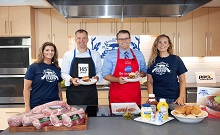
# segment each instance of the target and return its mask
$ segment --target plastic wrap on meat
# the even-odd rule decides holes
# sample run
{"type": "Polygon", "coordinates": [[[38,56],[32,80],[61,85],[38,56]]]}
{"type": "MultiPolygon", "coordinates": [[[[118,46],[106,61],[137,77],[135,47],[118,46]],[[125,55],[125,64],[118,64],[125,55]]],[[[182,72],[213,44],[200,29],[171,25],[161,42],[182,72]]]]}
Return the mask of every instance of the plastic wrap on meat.
{"type": "Polygon", "coordinates": [[[22,119],[27,116],[31,116],[33,114],[30,112],[22,112],[24,113],[20,113],[12,116],[7,119],[8,123],[9,126],[12,127],[21,126],[22,124],[22,119]]]}
{"type": "MultiPolygon", "coordinates": [[[[34,107],[31,111],[33,112],[31,113],[38,113],[38,114],[43,112],[41,111],[47,108],[49,108],[55,106],[57,107],[57,106],[61,108],[65,108],[70,109],[70,106],[64,101],[54,101],[46,103],[45,104],[34,107]]],[[[60,108],[56,108],[58,109],[60,108]]]]}
{"type": "Polygon", "coordinates": [[[38,118],[33,118],[32,121],[33,126],[37,128],[38,129],[42,129],[43,127],[51,125],[50,118],[48,117],[43,117],[45,118],[36,119],[38,118]]]}
{"type": "Polygon", "coordinates": [[[45,115],[43,114],[33,114],[30,116],[24,116],[22,120],[22,125],[25,126],[32,126],[32,122],[34,118],[39,119],[45,117],[45,115]]]}
{"type": "Polygon", "coordinates": [[[81,124],[82,123],[85,121],[85,115],[83,114],[76,114],[72,116],[68,116],[67,114],[63,114],[62,117],[63,126],[64,124],[66,127],[70,127],[81,124]]]}

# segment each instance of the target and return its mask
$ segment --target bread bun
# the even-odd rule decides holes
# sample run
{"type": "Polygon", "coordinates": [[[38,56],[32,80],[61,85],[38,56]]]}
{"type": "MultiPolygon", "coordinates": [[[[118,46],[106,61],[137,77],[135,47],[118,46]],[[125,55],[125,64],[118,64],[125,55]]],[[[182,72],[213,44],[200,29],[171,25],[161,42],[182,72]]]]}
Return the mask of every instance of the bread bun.
{"type": "Polygon", "coordinates": [[[82,81],[85,82],[89,82],[90,80],[91,79],[87,76],[83,76],[85,77],[82,77],[82,81]]]}
{"type": "Polygon", "coordinates": [[[201,109],[199,108],[194,108],[196,107],[192,108],[191,113],[191,114],[195,115],[199,115],[201,113],[201,109]]]}
{"type": "Polygon", "coordinates": [[[129,74],[127,78],[128,79],[135,79],[136,78],[136,74],[133,72],[129,73],[129,74]]]}
{"type": "Polygon", "coordinates": [[[185,108],[180,106],[179,106],[174,109],[175,113],[180,114],[185,114],[185,108]]]}

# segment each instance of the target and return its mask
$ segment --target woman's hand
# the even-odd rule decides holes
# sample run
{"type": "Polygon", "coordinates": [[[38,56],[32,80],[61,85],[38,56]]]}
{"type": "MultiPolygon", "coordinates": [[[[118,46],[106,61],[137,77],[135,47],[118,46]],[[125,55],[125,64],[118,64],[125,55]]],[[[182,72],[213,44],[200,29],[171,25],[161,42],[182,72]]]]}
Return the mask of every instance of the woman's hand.
{"type": "Polygon", "coordinates": [[[182,97],[178,97],[174,103],[175,103],[182,106],[185,105],[184,98],[182,97]]]}

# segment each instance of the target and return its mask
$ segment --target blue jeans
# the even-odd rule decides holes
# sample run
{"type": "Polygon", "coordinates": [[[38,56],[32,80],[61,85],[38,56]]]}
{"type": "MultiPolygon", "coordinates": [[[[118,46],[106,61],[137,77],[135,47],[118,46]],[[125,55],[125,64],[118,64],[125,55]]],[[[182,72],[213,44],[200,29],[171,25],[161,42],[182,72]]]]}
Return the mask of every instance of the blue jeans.
{"type": "MultiPolygon", "coordinates": [[[[175,99],[163,98],[166,99],[167,104],[171,104],[177,100],[175,99]]],[[[155,97],[155,98],[159,103],[159,99],[162,97],[155,97]]]]}

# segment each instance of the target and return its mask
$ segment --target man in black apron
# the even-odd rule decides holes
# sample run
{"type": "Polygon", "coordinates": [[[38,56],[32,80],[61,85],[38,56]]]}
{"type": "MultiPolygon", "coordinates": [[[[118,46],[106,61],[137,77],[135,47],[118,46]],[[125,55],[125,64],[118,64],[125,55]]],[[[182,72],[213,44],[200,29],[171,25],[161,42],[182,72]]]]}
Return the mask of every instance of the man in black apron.
{"type": "MultiPolygon", "coordinates": [[[[101,60],[99,53],[93,50],[88,49],[87,46],[88,39],[88,35],[87,31],[81,29],[75,32],[75,40],[77,44],[77,48],[72,51],[66,52],[70,54],[66,54],[65,52],[63,62],[65,64],[62,64],[63,70],[61,69],[62,74],[65,74],[66,76],[70,75],[71,76],[69,80],[70,82],[70,86],[67,86],[66,93],[67,103],[70,105],[98,105],[98,96],[97,91],[96,84],[87,85],[83,85],[79,84],[79,79],[82,79],[83,76],[89,76],[89,78],[94,78],[98,80],[99,78],[96,74],[96,66],[94,61],[92,55],[97,55],[93,57],[97,58],[96,59],[96,63],[97,63],[97,59],[101,60]],[[69,73],[70,74],[66,75],[67,72],[64,71],[67,65],[70,65],[69,73]],[[72,58],[72,60],[68,59],[69,55],[74,55],[70,58],[72,58]]],[[[64,78],[66,82],[68,79],[66,79],[64,75],[61,76],[64,78]]],[[[98,70],[100,71],[100,67],[98,70]]]]}

